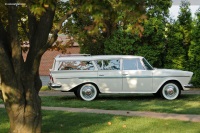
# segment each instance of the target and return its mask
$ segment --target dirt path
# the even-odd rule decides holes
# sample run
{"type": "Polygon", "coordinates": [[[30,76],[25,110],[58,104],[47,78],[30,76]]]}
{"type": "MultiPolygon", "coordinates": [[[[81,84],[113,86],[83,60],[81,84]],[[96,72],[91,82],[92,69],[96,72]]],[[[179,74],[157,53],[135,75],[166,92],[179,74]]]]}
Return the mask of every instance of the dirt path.
{"type": "Polygon", "coordinates": [[[43,110],[52,110],[74,112],[92,113],[101,114],[109,114],[114,115],[131,116],[135,116],[146,117],[162,119],[171,119],[184,121],[199,122],[200,122],[200,115],[195,115],[183,114],[179,114],[163,113],[150,112],[142,111],[131,111],[115,110],[109,110],[95,109],[79,108],[75,108],[59,107],[42,107],[43,110]]]}

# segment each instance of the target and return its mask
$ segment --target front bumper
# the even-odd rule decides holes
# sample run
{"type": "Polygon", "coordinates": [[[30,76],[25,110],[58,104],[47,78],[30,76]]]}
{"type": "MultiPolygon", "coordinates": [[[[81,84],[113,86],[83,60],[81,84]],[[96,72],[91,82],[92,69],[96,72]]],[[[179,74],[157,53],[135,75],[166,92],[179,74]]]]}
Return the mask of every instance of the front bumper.
{"type": "Polygon", "coordinates": [[[186,88],[193,88],[194,87],[193,84],[188,84],[183,86],[186,88]]]}

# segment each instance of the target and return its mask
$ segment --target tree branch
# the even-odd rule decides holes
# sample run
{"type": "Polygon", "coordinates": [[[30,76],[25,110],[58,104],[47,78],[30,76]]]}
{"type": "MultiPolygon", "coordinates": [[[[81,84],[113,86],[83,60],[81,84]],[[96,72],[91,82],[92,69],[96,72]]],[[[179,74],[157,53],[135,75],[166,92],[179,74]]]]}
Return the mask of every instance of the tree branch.
{"type": "MultiPolygon", "coordinates": [[[[10,68],[12,68],[11,65],[12,64],[11,61],[12,63],[11,58],[11,48],[8,46],[10,46],[8,40],[7,36],[8,36],[7,32],[5,30],[1,21],[0,22],[0,61],[3,63],[0,63],[0,75],[7,75],[11,74],[12,76],[11,72],[13,71],[11,71],[12,69],[10,68]],[[9,69],[11,69],[11,70],[7,71],[5,71],[9,69]],[[6,65],[7,64],[9,65],[6,65]]],[[[2,81],[2,76],[1,79],[2,81]]]]}
{"type": "Polygon", "coordinates": [[[65,15],[65,16],[62,17],[62,18],[58,23],[55,29],[52,34],[51,38],[50,39],[43,47],[40,51],[39,54],[43,54],[46,50],[52,46],[57,39],[58,35],[58,33],[61,29],[63,22],[67,20],[67,18],[71,16],[72,14],[73,13],[77,11],[78,7],[74,8],[68,11],[65,15]]]}
{"type": "Polygon", "coordinates": [[[34,35],[37,28],[37,22],[36,17],[30,12],[30,8],[28,12],[28,22],[29,34],[29,38],[28,36],[30,43],[34,35]]]}
{"type": "Polygon", "coordinates": [[[69,18],[72,14],[73,13],[77,11],[78,7],[76,7],[68,11],[65,15],[64,17],[63,15],[63,17],[58,23],[55,29],[56,30],[60,31],[62,26],[63,22],[67,20],[67,18],[69,18]]]}
{"type": "MultiPolygon", "coordinates": [[[[8,6],[8,15],[9,31],[10,39],[9,37],[11,47],[12,61],[12,65],[16,67],[13,67],[15,73],[17,77],[15,78],[20,79],[21,60],[22,59],[21,56],[22,55],[21,52],[21,48],[18,38],[19,37],[18,34],[18,24],[17,11],[17,7],[15,6],[8,6]]],[[[16,0],[9,0],[9,2],[14,3],[16,3],[16,0]]]]}
{"type": "Polygon", "coordinates": [[[67,18],[69,18],[72,14],[73,13],[77,11],[78,7],[77,7],[75,8],[74,8],[68,11],[65,15],[65,16],[62,17],[62,18],[58,23],[55,29],[52,34],[52,36],[48,42],[46,44],[41,50],[40,52],[42,53],[46,51],[46,49],[50,48],[54,43],[57,39],[58,35],[57,36],[58,33],[61,29],[63,22],[67,20],[67,18]]]}
{"type": "Polygon", "coordinates": [[[27,37],[28,38],[29,38],[29,34],[27,30],[26,29],[26,23],[25,25],[21,19],[20,20],[21,26],[27,37]]]}

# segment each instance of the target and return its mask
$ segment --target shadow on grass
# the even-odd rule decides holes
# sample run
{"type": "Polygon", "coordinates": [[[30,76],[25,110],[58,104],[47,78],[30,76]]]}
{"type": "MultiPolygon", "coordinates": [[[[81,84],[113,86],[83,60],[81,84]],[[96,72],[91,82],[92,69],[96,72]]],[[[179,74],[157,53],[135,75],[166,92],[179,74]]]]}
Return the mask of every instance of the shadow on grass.
{"type": "Polygon", "coordinates": [[[64,132],[74,133],[72,132],[80,133],[84,132],[84,130],[92,132],[94,132],[98,130],[98,128],[93,127],[98,124],[106,123],[112,119],[112,116],[97,115],[81,113],[71,113],[67,112],[55,111],[52,113],[52,111],[48,112],[49,111],[43,111],[43,119],[45,122],[42,127],[44,132],[51,132],[55,133],[64,132]],[[49,126],[50,125],[52,126],[49,126]]]}
{"type": "MultiPolygon", "coordinates": [[[[181,131],[182,133],[195,132],[200,132],[199,123],[185,122],[181,121],[169,120],[164,120],[147,118],[139,117],[128,117],[109,115],[100,114],[82,113],[73,113],[61,111],[42,111],[43,118],[42,127],[42,132],[45,133],[77,133],[100,132],[109,132],[116,133],[139,132],[159,133],[172,132],[177,132],[181,131]],[[111,125],[108,124],[110,121],[111,125]]],[[[0,133],[8,132],[9,125],[7,116],[5,110],[6,109],[0,109],[0,133]]],[[[86,102],[89,103],[91,102],[86,102]]]]}
{"type": "MultiPolygon", "coordinates": [[[[191,132],[196,133],[200,131],[199,124],[200,123],[184,122],[183,121],[167,120],[155,119],[139,117],[127,117],[101,114],[73,113],[61,111],[42,111],[43,118],[42,121],[42,132],[45,133],[80,133],[101,132],[118,133],[141,132],[158,133],[173,132],[177,132],[181,131],[182,133],[186,133],[191,132]]],[[[5,109],[0,109],[0,131],[1,133],[5,133],[9,131],[9,124],[5,109]]]]}
{"type": "Polygon", "coordinates": [[[149,118],[135,117],[128,117],[109,115],[97,114],[77,113],[73,113],[57,111],[43,111],[43,121],[42,132],[61,133],[78,133],[99,132],[104,132],[121,133],[134,132],[138,132],[161,133],[162,131],[167,132],[177,132],[181,130],[182,130],[186,133],[186,132],[190,132],[191,129],[194,130],[191,132],[199,131],[198,124],[199,123],[184,122],[180,121],[168,120],[153,119],[149,118]],[[108,124],[110,121],[110,125],[108,124]],[[190,127],[194,127],[192,128],[190,129],[190,127]],[[126,127],[123,126],[125,125],[126,127]]]}
{"type": "MultiPolygon", "coordinates": [[[[123,101],[132,100],[161,100],[168,101],[160,97],[157,97],[152,94],[99,94],[99,95],[95,100],[95,101],[102,100],[119,100],[123,101]]],[[[198,95],[194,95],[188,94],[190,95],[181,95],[177,100],[183,99],[182,100],[186,99],[186,100],[190,99],[191,100],[195,100],[194,98],[198,97],[198,95]]],[[[66,96],[56,96],[61,98],[59,99],[66,100],[81,100],[74,95],[68,95],[66,96]]],[[[174,101],[176,101],[175,99],[174,101]]]]}
{"type": "Polygon", "coordinates": [[[171,100],[166,100],[161,98],[157,98],[150,94],[151,95],[135,95],[127,94],[129,95],[121,94],[118,94],[114,95],[100,95],[96,100],[88,102],[80,100],[74,96],[60,96],[46,97],[42,97],[42,105],[45,106],[65,107],[82,108],[107,109],[105,110],[121,110],[142,111],[150,111],[159,112],[170,113],[191,114],[200,114],[200,105],[199,100],[200,102],[200,96],[198,95],[182,95],[179,99],[170,101],[171,100]]]}

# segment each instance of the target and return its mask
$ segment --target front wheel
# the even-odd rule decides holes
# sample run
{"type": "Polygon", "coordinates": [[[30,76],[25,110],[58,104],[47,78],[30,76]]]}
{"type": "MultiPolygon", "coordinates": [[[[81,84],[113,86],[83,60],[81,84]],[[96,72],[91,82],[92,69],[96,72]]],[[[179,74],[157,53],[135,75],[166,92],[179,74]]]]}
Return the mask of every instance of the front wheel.
{"type": "Polygon", "coordinates": [[[87,101],[91,101],[95,99],[97,97],[98,93],[96,86],[95,86],[92,84],[85,84],[81,86],[78,90],[79,97],[83,100],[87,101]]]}
{"type": "Polygon", "coordinates": [[[175,82],[169,82],[165,84],[162,88],[160,92],[162,97],[168,100],[173,100],[179,97],[180,93],[181,93],[180,86],[175,82]]]}

